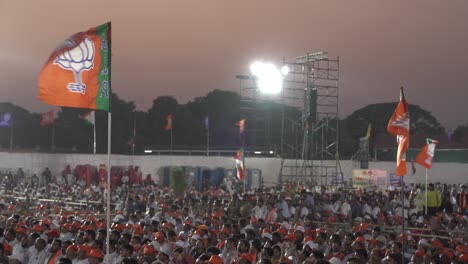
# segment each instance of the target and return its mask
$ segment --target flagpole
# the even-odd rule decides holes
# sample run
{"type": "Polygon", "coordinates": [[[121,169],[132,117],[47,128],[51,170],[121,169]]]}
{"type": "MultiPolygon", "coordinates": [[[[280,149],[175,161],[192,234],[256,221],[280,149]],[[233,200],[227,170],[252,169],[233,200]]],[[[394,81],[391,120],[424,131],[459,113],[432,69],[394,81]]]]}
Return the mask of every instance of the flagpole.
{"type": "Polygon", "coordinates": [[[55,152],[55,122],[53,122],[52,125],[52,137],[51,148],[52,152],[55,152]]]}
{"type": "MultiPolygon", "coordinates": [[[[13,130],[14,123],[13,119],[11,122],[10,131],[10,147],[9,145],[10,152],[12,152],[13,146],[13,134],[14,128],[13,130]]],[[[13,115],[13,112],[12,113],[13,115]]]]}
{"type": "Polygon", "coordinates": [[[428,197],[427,193],[428,183],[428,170],[426,167],[425,176],[425,214],[427,217],[427,209],[428,197]]]}
{"type": "Polygon", "coordinates": [[[210,132],[209,134],[210,130],[209,132],[209,127],[207,127],[207,144],[206,151],[206,155],[209,156],[209,138],[210,132]]]}
{"type": "MultiPolygon", "coordinates": [[[[402,211],[402,238],[404,237],[405,229],[405,222],[404,207],[404,175],[402,175],[401,178],[401,193],[402,211]]],[[[402,243],[402,252],[405,252],[405,245],[406,244],[402,243]]],[[[402,263],[404,263],[404,254],[402,254],[402,263]]]]}
{"type": "Polygon", "coordinates": [[[135,151],[135,147],[136,131],[136,113],[134,110],[134,126],[133,133],[132,148],[132,155],[133,157],[135,151]]]}
{"type": "MultiPolygon", "coordinates": [[[[105,251],[106,257],[106,262],[109,263],[110,249],[110,218],[111,202],[110,204],[111,198],[111,164],[110,162],[111,150],[111,100],[112,94],[109,92],[108,110],[108,131],[107,154],[107,201],[106,224],[106,253],[105,251]]],[[[109,90],[112,91],[111,79],[112,67],[112,49],[111,40],[108,43],[108,57],[109,69],[108,74],[109,80],[109,90]]],[[[109,21],[109,30],[111,30],[111,25],[109,21]]]]}
{"type": "MultiPolygon", "coordinates": [[[[96,145],[97,147],[96,140],[96,124],[95,126],[96,121],[94,119],[93,130],[93,153],[96,154],[96,145]]],[[[95,115],[95,112],[93,112],[93,115],[95,115]]]]}
{"type": "MultiPolygon", "coordinates": [[[[107,258],[109,257],[110,245],[110,231],[109,233],[110,225],[110,217],[111,203],[110,205],[111,197],[110,199],[111,195],[110,196],[111,190],[111,178],[110,174],[111,170],[110,158],[111,154],[111,113],[109,109],[108,116],[108,132],[107,153],[107,204],[106,221],[107,225],[106,236],[106,254],[107,258]]],[[[109,100],[109,105],[110,103],[110,98],[109,100]]],[[[109,78],[110,80],[110,75],[109,78]]]]}
{"type": "Polygon", "coordinates": [[[172,128],[171,126],[170,135],[170,149],[172,155],[173,145],[173,135],[172,128]]]}

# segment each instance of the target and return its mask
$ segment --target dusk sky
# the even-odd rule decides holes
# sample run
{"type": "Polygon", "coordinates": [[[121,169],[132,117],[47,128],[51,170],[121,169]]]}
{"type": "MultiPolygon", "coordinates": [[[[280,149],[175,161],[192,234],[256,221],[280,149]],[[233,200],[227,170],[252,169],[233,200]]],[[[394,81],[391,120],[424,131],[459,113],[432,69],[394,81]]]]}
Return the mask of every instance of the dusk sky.
{"type": "Polygon", "coordinates": [[[72,34],[111,21],[112,25],[113,57],[112,88],[121,98],[135,102],[139,110],[147,110],[157,96],[174,95],[181,104],[215,89],[238,91],[240,86],[234,75],[247,74],[250,63],[258,59],[280,63],[284,56],[287,60],[309,52],[327,51],[331,57],[340,56],[340,117],[344,118],[357,109],[373,103],[394,102],[398,100],[400,86],[404,86],[407,100],[410,104],[416,104],[429,111],[448,129],[468,123],[468,0],[439,0],[345,1],[325,0],[321,1],[303,0],[198,0],[153,0],[143,1],[95,0],[91,1],[35,0],[0,0],[0,82],[1,102],[10,102],[35,112],[52,109],[37,99],[37,75],[52,50],[72,34]]]}

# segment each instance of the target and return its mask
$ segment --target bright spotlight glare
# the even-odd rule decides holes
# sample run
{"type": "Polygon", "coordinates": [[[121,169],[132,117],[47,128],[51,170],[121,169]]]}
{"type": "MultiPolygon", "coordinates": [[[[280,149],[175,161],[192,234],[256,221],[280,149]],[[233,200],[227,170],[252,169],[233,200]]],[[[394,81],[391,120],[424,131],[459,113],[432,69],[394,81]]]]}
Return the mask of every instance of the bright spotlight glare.
{"type": "Polygon", "coordinates": [[[288,66],[286,65],[285,65],[281,67],[281,71],[283,75],[284,76],[288,75],[288,74],[290,70],[288,66]]]}
{"type": "Polygon", "coordinates": [[[263,67],[264,64],[261,62],[255,62],[251,64],[250,69],[251,73],[256,76],[260,75],[262,71],[263,67]]]}
{"type": "Polygon", "coordinates": [[[283,75],[279,69],[274,65],[270,63],[255,62],[250,66],[251,73],[257,77],[257,85],[259,89],[262,93],[269,94],[275,94],[279,93],[282,89],[283,75]]]}

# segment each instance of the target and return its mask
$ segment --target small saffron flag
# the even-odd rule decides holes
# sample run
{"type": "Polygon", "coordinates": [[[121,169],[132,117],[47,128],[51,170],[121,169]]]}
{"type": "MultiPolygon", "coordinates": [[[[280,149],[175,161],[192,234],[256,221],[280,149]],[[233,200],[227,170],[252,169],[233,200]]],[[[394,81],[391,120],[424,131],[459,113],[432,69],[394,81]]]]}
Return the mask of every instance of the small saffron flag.
{"type": "Polygon", "coordinates": [[[237,177],[240,181],[244,181],[246,177],[245,176],[244,157],[244,150],[245,149],[241,148],[236,152],[236,154],[234,157],[236,164],[237,173],[237,177]]]}
{"type": "Polygon", "coordinates": [[[167,123],[165,127],[165,130],[168,131],[172,130],[173,129],[172,122],[172,114],[169,114],[166,118],[167,123]]]}
{"type": "Polygon", "coordinates": [[[41,118],[40,125],[43,126],[49,125],[54,123],[55,119],[55,111],[53,110],[43,113],[41,113],[41,118]]]}
{"type": "Polygon", "coordinates": [[[242,134],[245,132],[245,119],[243,119],[239,120],[236,124],[237,127],[238,125],[239,129],[239,133],[242,134]]]}
{"type": "Polygon", "coordinates": [[[88,112],[81,116],[81,118],[85,120],[88,124],[93,125],[95,125],[95,111],[91,111],[89,112],[88,112]]]}
{"type": "Polygon", "coordinates": [[[422,166],[428,169],[431,169],[435,152],[435,148],[439,141],[427,138],[426,140],[426,144],[417,156],[415,161],[422,166]]]}
{"type": "Polygon", "coordinates": [[[56,49],[52,53],[43,67],[39,75],[38,82],[39,92],[38,99],[46,103],[51,105],[92,109],[101,109],[109,112],[109,101],[111,94],[110,80],[111,40],[111,22],[92,28],[87,31],[77,33],[66,40],[56,49]]]}
{"type": "Polygon", "coordinates": [[[409,147],[410,118],[408,107],[404,94],[403,87],[401,87],[400,92],[400,100],[395,110],[388,123],[387,128],[387,132],[392,135],[396,136],[398,145],[397,156],[397,163],[396,176],[403,176],[407,173],[406,162],[406,153],[409,147]]]}
{"type": "Polygon", "coordinates": [[[7,113],[0,114],[0,127],[11,127],[13,122],[13,117],[12,112],[5,112],[7,113]]]}

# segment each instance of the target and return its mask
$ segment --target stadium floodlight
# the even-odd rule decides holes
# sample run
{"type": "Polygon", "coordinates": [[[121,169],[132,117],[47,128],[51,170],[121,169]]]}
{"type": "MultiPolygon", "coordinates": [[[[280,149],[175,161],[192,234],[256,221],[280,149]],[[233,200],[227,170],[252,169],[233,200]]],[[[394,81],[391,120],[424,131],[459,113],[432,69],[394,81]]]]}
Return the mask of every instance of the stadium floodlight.
{"type": "Polygon", "coordinates": [[[144,150],[144,153],[148,153],[148,154],[153,152],[151,151],[153,150],[144,150]]]}
{"type": "Polygon", "coordinates": [[[288,66],[283,66],[281,70],[273,64],[269,63],[258,62],[254,62],[250,67],[250,71],[256,78],[257,86],[260,92],[267,94],[276,94],[280,93],[282,89],[283,81],[284,76],[288,74],[289,70],[288,66]]]}

